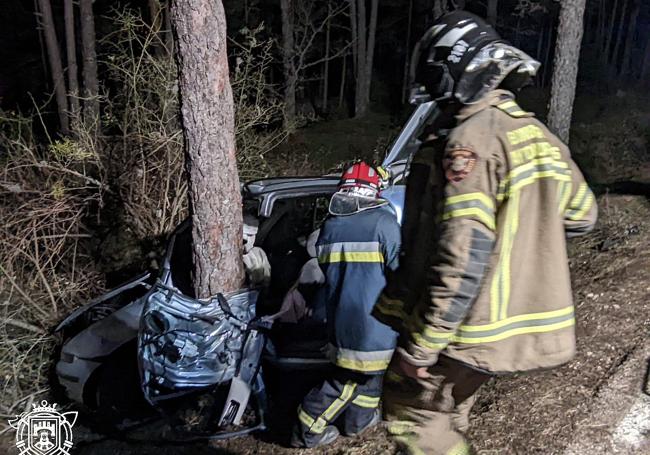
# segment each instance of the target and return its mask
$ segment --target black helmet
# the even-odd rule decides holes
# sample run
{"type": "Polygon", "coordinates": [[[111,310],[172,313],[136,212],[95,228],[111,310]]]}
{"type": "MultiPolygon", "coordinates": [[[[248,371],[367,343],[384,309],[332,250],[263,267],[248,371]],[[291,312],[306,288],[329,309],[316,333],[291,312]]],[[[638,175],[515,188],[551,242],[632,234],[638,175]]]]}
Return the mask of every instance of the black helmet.
{"type": "Polygon", "coordinates": [[[523,52],[502,40],[495,30],[482,19],[466,11],[456,11],[440,17],[425,33],[415,47],[411,63],[411,80],[412,88],[410,101],[417,104],[431,99],[442,100],[456,99],[465,105],[478,101],[485,93],[498,87],[507,77],[509,89],[517,89],[524,85],[537,71],[539,63],[523,52]]]}

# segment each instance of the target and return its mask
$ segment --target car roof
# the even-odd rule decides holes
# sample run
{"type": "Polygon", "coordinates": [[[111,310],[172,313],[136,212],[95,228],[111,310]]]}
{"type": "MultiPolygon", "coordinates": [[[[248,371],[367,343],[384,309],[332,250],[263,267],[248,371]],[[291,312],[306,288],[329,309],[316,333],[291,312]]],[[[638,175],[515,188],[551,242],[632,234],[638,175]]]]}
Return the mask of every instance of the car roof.
{"type": "Polygon", "coordinates": [[[322,188],[328,190],[337,186],[341,177],[337,175],[327,175],[319,177],[275,177],[255,180],[247,182],[244,186],[244,190],[249,197],[254,197],[263,196],[269,193],[280,191],[284,192],[294,190],[299,191],[301,190],[322,188]]]}

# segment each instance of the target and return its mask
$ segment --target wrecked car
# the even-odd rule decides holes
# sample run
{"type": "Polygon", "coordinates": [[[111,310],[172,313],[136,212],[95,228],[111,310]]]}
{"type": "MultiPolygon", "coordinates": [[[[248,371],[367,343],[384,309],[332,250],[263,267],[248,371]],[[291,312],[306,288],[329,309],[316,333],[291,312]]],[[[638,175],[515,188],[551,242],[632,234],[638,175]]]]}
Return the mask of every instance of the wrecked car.
{"type": "MultiPolygon", "coordinates": [[[[263,428],[266,400],[261,372],[263,362],[284,369],[326,368],[329,364],[325,356],[326,334],[324,320],[302,328],[299,324],[274,323],[272,315],[297,278],[301,268],[310,258],[305,246],[305,240],[327,216],[330,196],[336,191],[339,174],[320,177],[293,177],[269,178],[248,182],[242,186],[244,216],[254,216],[260,224],[254,242],[267,254],[273,277],[265,290],[249,288],[207,299],[196,299],[192,285],[191,234],[189,220],[183,223],[171,234],[159,274],[146,273],[99,297],[70,314],[56,329],[62,336],[63,342],[55,369],[59,390],[70,400],[105,415],[127,416],[132,409],[143,402],[156,407],[187,394],[227,385],[227,395],[217,420],[219,429],[241,424],[245,408],[253,406],[257,418],[243,430],[218,432],[214,437],[226,437],[263,428]]],[[[391,173],[391,183],[381,194],[389,202],[397,218],[401,221],[409,160],[419,145],[418,137],[436,110],[433,101],[419,105],[392,145],[383,164],[391,173]]]]}

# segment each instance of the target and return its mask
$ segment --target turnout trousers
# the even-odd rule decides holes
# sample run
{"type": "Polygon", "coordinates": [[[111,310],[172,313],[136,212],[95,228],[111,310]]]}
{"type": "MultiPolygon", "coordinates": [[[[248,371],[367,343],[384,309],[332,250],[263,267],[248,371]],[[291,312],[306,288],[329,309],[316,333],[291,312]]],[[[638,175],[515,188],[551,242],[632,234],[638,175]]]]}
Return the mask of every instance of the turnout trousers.
{"type": "Polygon", "coordinates": [[[341,368],[336,368],[320,387],[312,389],[305,397],[298,409],[298,422],[300,434],[307,448],[318,444],[326,427],[338,420],[339,426],[344,435],[353,435],[360,432],[378,420],[378,408],[382,390],[383,374],[364,374],[341,368]]]}
{"type": "Polygon", "coordinates": [[[463,364],[440,355],[438,362],[428,369],[430,377],[426,379],[413,379],[399,375],[393,366],[388,370],[383,395],[383,407],[385,418],[388,422],[388,432],[402,450],[411,455],[470,455],[472,451],[463,434],[468,428],[470,411],[476,399],[477,390],[492,376],[470,368],[463,364]]]}

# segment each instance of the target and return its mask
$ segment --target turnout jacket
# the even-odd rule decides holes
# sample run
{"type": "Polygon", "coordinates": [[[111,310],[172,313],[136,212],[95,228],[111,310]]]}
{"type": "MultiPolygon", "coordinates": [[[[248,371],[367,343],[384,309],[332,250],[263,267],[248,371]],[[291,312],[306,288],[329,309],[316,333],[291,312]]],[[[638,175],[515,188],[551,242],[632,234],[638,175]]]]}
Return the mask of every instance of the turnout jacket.
{"type": "Polygon", "coordinates": [[[404,230],[405,255],[396,281],[383,295],[375,309],[375,315],[401,332],[398,350],[407,361],[418,366],[433,365],[441,353],[477,369],[493,373],[523,371],[556,366],[570,360],[575,353],[574,312],[565,237],[589,232],[597,219],[597,207],[593,195],[565,145],[531,114],[520,109],[510,92],[496,89],[476,104],[464,106],[457,117],[458,123],[446,139],[433,140],[421,149],[409,175],[404,230]]]}
{"type": "Polygon", "coordinates": [[[375,319],[371,313],[386,283],[385,271],[397,269],[400,241],[400,229],[394,213],[387,203],[349,215],[331,216],[324,222],[316,245],[319,264],[326,277],[325,285],[319,289],[315,300],[326,305],[330,357],[333,363],[340,367],[368,374],[381,374],[387,368],[395,347],[397,335],[391,328],[375,319]]]}

